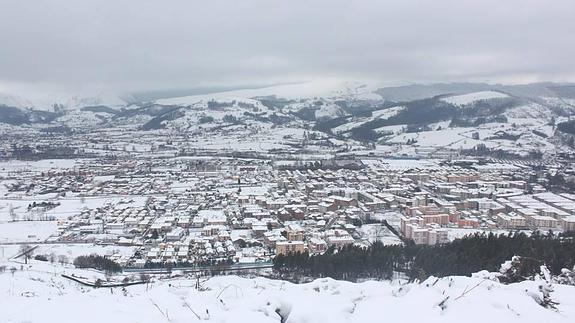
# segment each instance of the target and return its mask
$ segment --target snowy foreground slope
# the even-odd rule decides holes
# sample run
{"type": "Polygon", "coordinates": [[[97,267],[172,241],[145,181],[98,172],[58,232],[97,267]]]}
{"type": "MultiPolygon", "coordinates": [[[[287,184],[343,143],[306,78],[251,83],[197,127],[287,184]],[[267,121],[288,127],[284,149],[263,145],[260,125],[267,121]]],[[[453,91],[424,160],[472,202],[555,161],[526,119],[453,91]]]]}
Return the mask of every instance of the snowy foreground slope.
{"type": "Polygon", "coordinates": [[[541,307],[534,299],[538,292],[538,282],[530,281],[509,285],[504,285],[487,279],[463,277],[431,278],[420,284],[401,285],[397,283],[371,281],[357,284],[329,279],[319,279],[307,284],[296,285],[287,282],[260,278],[248,279],[232,276],[221,276],[202,282],[203,291],[196,291],[194,279],[179,278],[128,287],[125,292],[120,289],[82,287],[53,273],[31,269],[17,270],[13,275],[8,271],[0,274],[0,289],[1,299],[0,322],[75,322],[139,322],[143,323],[204,321],[211,322],[280,322],[280,313],[287,318],[286,322],[417,322],[575,322],[575,287],[554,284],[553,300],[559,302],[558,311],[541,307]]]}

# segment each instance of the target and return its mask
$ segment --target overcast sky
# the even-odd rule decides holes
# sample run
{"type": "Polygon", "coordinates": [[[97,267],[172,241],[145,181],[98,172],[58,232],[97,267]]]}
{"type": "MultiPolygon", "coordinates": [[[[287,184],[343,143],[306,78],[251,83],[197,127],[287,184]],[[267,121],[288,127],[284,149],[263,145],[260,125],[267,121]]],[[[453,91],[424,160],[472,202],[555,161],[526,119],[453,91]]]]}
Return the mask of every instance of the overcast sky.
{"type": "Polygon", "coordinates": [[[232,86],[304,81],[325,78],[378,81],[384,84],[403,84],[411,82],[456,81],[528,82],[546,80],[575,82],[575,0],[425,0],[372,1],[352,0],[284,1],[262,0],[197,1],[193,0],[71,0],[0,0],[0,91],[19,86],[69,88],[97,88],[133,91],[210,86],[232,86]]]}

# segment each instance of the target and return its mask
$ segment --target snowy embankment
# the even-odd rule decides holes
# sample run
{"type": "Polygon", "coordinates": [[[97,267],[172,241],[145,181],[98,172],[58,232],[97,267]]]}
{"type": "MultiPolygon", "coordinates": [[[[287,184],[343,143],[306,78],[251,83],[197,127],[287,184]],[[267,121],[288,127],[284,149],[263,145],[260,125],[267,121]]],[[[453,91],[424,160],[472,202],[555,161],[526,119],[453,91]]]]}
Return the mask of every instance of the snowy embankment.
{"type": "Polygon", "coordinates": [[[280,322],[282,316],[289,322],[416,322],[571,322],[575,321],[575,286],[554,285],[553,300],[559,303],[558,310],[544,308],[536,303],[540,282],[532,281],[506,285],[488,279],[463,277],[430,278],[421,284],[401,284],[397,282],[375,282],[354,283],[324,279],[318,279],[311,283],[296,285],[287,282],[260,278],[248,279],[232,276],[223,276],[200,281],[200,291],[196,290],[196,280],[192,278],[177,278],[129,287],[124,291],[120,288],[87,288],[61,277],[57,269],[42,271],[43,267],[20,270],[19,266],[13,275],[9,270],[0,274],[0,292],[3,296],[0,322],[84,322],[138,322],[142,323],[207,321],[212,322],[280,322]]]}

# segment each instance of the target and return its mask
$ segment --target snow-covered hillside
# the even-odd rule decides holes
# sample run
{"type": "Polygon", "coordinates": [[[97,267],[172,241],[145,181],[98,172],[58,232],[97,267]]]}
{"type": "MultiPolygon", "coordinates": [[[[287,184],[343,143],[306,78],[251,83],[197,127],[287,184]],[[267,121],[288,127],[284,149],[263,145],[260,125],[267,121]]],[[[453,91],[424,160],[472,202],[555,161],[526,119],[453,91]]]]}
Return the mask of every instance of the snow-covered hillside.
{"type": "Polygon", "coordinates": [[[395,106],[397,107],[386,108],[388,109],[377,110],[373,111],[371,117],[367,117],[355,118],[351,122],[343,124],[334,128],[333,129],[334,133],[344,135],[348,132],[365,124],[373,121],[377,119],[384,120],[388,119],[396,115],[406,108],[402,106],[395,106]]]}
{"type": "Polygon", "coordinates": [[[0,93],[0,105],[2,105],[19,108],[24,108],[33,107],[34,105],[32,102],[24,98],[10,94],[0,93]]]}
{"type": "Polygon", "coordinates": [[[310,82],[163,99],[147,103],[128,103],[112,93],[100,93],[96,95],[62,94],[55,99],[54,93],[36,93],[33,100],[14,94],[0,96],[0,131],[7,134],[16,131],[51,131],[58,130],[79,133],[96,129],[171,132],[188,137],[189,148],[259,151],[304,150],[315,149],[340,151],[353,149],[363,142],[363,149],[372,149],[402,155],[425,157],[438,156],[442,157],[457,154],[463,149],[488,148],[491,154],[506,154],[525,157],[532,153],[549,155],[574,150],[568,145],[570,137],[552,127],[568,120],[575,110],[570,98],[522,96],[497,87],[481,89],[464,88],[425,99],[401,102],[386,101],[374,92],[374,88],[361,83],[332,80],[310,82]]]}
{"type": "Polygon", "coordinates": [[[484,100],[500,98],[506,98],[509,96],[501,92],[491,91],[483,91],[479,92],[475,92],[462,95],[451,96],[443,98],[442,100],[448,103],[460,106],[468,105],[477,101],[484,100]]]}
{"type": "Polygon", "coordinates": [[[319,109],[315,111],[315,119],[318,120],[327,119],[331,119],[343,116],[345,115],[345,112],[338,106],[334,104],[323,104],[319,109]]]}
{"type": "MultiPolygon", "coordinates": [[[[195,290],[196,280],[192,278],[176,278],[128,287],[124,291],[120,288],[98,288],[84,287],[59,275],[45,266],[34,266],[29,269],[0,273],[0,292],[3,296],[0,322],[54,323],[75,322],[133,322],[146,323],[169,322],[177,323],[203,321],[210,322],[307,322],[405,322],[506,322],[573,322],[575,318],[575,286],[554,285],[553,300],[559,303],[557,311],[540,306],[536,301],[539,294],[539,283],[533,280],[507,286],[485,278],[449,277],[439,279],[431,278],[422,283],[401,284],[397,282],[385,282],[369,281],[362,283],[353,283],[321,278],[310,283],[297,285],[283,281],[259,278],[247,279],[234,276],[215,277],[200,283],[201,291],[195,290]]],[[[67,269],[77,275],[92,276],[92,272],[67,269]]]]}
{"type": "Polygon", "coordinates": [[[340,98],[351,97],[359,99],[381,100],[381,97],[373,92],[375,87],[356,82],[350,82],[338,80],[318,80],[314,81],[279,85],[254,89],[245,89],[206,94],[156,100],[158,104],[171,105],[190,105],[200,101],[229,99],[238,98],[248,98],[270,96],[276,96],[280,98],[296,100],[316,97],[333,98],[340,98]]]}
{"type": "Polygon", "coordinates": [[[127,106],[127,100],[116,94],[107,92],[87,93],[50,92],[42,91],[40,92],[11,94],[5,93],[0,93],[0,105],[24,109],[26,108],[44,111],[54,111],[55,109],[66,110],[77,110],[86,107],[96,106],[119,107],[127,106]]]}

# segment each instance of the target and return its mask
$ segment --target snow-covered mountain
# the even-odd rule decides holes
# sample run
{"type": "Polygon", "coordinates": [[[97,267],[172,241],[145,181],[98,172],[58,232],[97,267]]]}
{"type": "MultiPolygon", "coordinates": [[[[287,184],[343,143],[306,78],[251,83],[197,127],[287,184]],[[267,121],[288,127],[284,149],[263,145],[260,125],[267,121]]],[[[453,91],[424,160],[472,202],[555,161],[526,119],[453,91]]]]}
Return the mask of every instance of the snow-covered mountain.
{"type": "Polygon", "coordinates": [[[0,106],[5,106],[19,108],[23,109],[28,108],[34,107],[34,103],[24,98],[15,95],[3,93],[0,93],[0,106]]]}
{"type": "Polygon", "coordinates": [[[107,92],[89,93],[48,92],[28,93],[24,94],[0,93],[0,106],[14,107],[15,108],[53,112],[77,110],[86,107],[97,106],[120,107],[126,106],[130,100],[130,96],[120,96],[116,94],[107,92]]]}
{"type": "Polygon", "coordinates": [[[283,99],[290,100],[295,100],[315,98],[347,99],[352,98],[356,99],[381,100],[381,96],[375,93],[376,87],[372,85],[371,86],[358,82],[353,82],[337,80],[318,80],[307,82],[279,85],[260,88],[229,91],[164,99],[157,100],[156,103],[166,105],[190,105],[200,101],[219,100],[231,100],[241,98],[265,97],[272,96],[283,99]]]}
{"type": "Polygon", "coordinates": [[[32,129],[53,128],[85,131],[97,128],[127,127],[143,131],[163,129],[183,134],[211,133],[216,137],[240,137],[268,131],[270,136],[274,136],[272,129],[281,128],[288,132],[301,134],[312,129],[332,139],[350,143],[365,142],[403,147],[396,153],[409,153],[414,150],[431,149],[465,150],[484,145],[489,149],[527,153],[531,151],[562,151],[574,147],[562,147],[572,136],[569,116],[575,113],[575,100],[570,86],[545,83],[520,86],[510,86],[479,84],[467,84],[424,86],[410,86],[401,88],[381,89],[352,82],[324,81],[281,85],[257,89],[249,89],[163,99],[147,103],[129,103],[116,95],[104,94],[93,96],[67,95],[47,102],[57,102],[47,109],[40,99],[32,101],[17,96],[5,95],[0,97],[0,123],[32,129]],[[411,89],[415,96],[440,93],[429,97],[404,101],[394,101],[389,98],[408,97],[411,89]]]}

